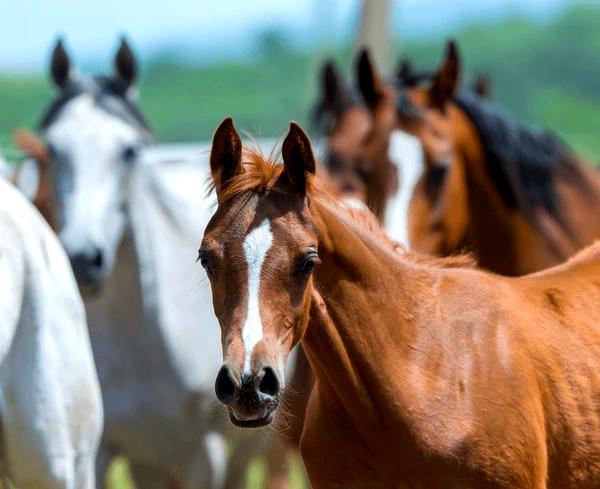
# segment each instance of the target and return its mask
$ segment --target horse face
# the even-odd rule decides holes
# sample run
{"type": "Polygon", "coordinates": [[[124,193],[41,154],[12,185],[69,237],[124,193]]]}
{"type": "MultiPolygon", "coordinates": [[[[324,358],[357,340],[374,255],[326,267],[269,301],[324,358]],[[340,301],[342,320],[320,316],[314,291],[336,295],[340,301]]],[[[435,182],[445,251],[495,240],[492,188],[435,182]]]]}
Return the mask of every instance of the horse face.
{"type": "Polygon", "coordinates": [[[390,199],[396,195],[399,189],[411,182],[399,181],[398,173],[403,174],[405,170],[404,166],[412,164],[412,152],[407,161],[402,152],[396,151],[398,144],[392,144],[392,140],[406,139],[408,135],[403,133],[400,138],[393,138],[394,134],[400,132],[397,125],[395,103],[395,91],[393,87],[383,83],[380,77],[376,74],[367,51],[363,51],[359,57],[357,65],[357,75],[359,87],[364,100],[370,111],[371,119],[370,133],[362,140],[361,159],[365,167],[369,169],[370,174],[367,200],[372,211],[378,218],[383,220],[390,199]]]}
{"type": "Polygon", "coordinates": [[[361,157],[362,142],[369,133],[371,120],[368,109],[356,99],[356,97],[337,69],[333,62],[328,62],[323,65],[320,78],[321,84],[319,101],[316,105],[314,112],[314,123],[326,136],[326,146],[323,161],[328,171],[334,191],[348,199],[355,199],[366,203],[370,174],[361,157]]]}
{"type": "Polygon", "coordinates": [[[421,142],[426,160],[431,171],[437,174],[448,166],[453,157],[455,146],[456,130],[455,109],[451,103],[458,86],[460,62],[456,45],[451,41],[448,45],[446,56],[438,70],[435,74],[421,77],[415,76],[411,82],[401,78],[396,99],[396,123],[399,128],[418,137],[421,142]]]}
{"type": "MultiPolygon", "coordinates": [[[[53,185],[53,200],[56,207],[57,231],[71,261],[80,287],[87,292],[97,292],[111,273],[117,250],[127,223],[128,181],[141,149],[147,140],[147,134],[126,117],[131,102],[111,91],[103,92],[103,87],[98,80],[64,81],[65,73],[56,66],[66,55],[60,44],[55,50],[52,73],[56,83],[62,89],[58,97],[66,100],[44,127],[44,135],[51,153],[53,185]],[[69,98],[69,91],[77,92],[69,98]]],[[[113,80],[107,78],[104,83],[112,83],[128,86],[124,75],[113,80]]]]}
{"type": "Polygon", "coordinates": [[[458,86],[460,71],[460,61],[456,45],[450,42],[444,59],[436,73],[413,76],[411,80],[400,79],[396,102],[397,126],[417,137],[421,144],[425,162],[424,173],[417,183],[411,201],[409,215],[409,231],[411,243],[416,250],[429,254],[443,256],[453,253],[461,247],[470,217],[467,203],[465,165],[458,147],[465,151],[466,132],[463,118],[452,101],[458,86]]]}
{"type": "Polygon", "coordinates": [[[369,133],[371,125],[371,119],[368,110],[362,105],[349,108],[339,115],[333,128],[328,136],[327,147],[324,163],[327,168],[335,191],[346,198],[352,198],[366,203],[368,198],[368,191],[373,174],[363,160],[362,147],[363,142],[369,133]]]}
{"type": "Polygon", "coordinates": [[[305,172],[314,172],[314,160],[307,137],[298,126],[293,125],[282,149],[286,169],[295,166],[294,172],[285,170],[279,177],[276,184],[282,191],[270,191],[265,194],[251,189],[229,199],[225,197],[230,186],[237,187],[245,171],[241,162],[241,143],[230,119],[221,124],[214,137],[211,164],[219,202],[219,207],[206,229],[200,252],[200,260],[208,275],[212,288],[214,309],[221,326],[224,364],[216,379],[216,393],[220,401],[227,405],[232,423],[244,427],[255,427],[270,423],[276,410],[285,381],[284,370],[290,349],[301,339],[307,325],[312,283],[312,272],[318,260],[316,227],[310,225],[311,219],[305,201],[305,172]]]}

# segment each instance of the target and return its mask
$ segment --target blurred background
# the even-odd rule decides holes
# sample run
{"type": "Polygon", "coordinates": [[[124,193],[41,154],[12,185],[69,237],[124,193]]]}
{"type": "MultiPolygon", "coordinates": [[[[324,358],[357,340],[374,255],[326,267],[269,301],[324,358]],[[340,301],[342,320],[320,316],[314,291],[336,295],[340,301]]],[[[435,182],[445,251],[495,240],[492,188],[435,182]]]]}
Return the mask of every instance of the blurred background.
{"type": "MultiPolygon", "coordinates": [[[[240,126],[260,137],[281,136],[290,118],[306,123],[315,95],[318,65],[328,56],[335,57],[348,74],[351,70],[351,56],[359,41],[365,6],[360,0],[169,0],[105,0],[101,2],[22,0],[2,5],[2,29],[4,42],[0,46],[0,146],[6,153],[11,133],[17,125],[34,128],[45,104],[51,99],[53,88],[46,76],[49,54],[58,35],[63,35],[68,50],[80,70],[89,73],[110,71],[119,36],[125,34],[137,53],[141,68],[140,103],[160,142],[208,140],[223,115],[233,114],[240,126]]],[[[600,152],[600,2],[564,0],[384,0],[373,4],[384,5],[389,42],[380,58],[381,69],[391,70],[401,55],[409,57],[418,68],[430,69],[436,66],[448,37],[457,37],[462,50],[467,78],[483,73],[491,79],[493,99],[530,124],[555,129],[583,155],[595,161],[600,152]]]]}
{"type": "MultiPolygon", "coordinates": [[[[418,69],[430,70],[437,66],[448,37],[458,38],[463,57],[466,82],[484,74],[491,82],[493,99],[530,125],[553,129],[592,163],[600,158],[600,0],[324,0],[105,0],[98,2],[75,0],[23,0],[3,3],[0,25],[4,43],[0,43],[0,152],[17,160],[21,154],[12,146],[11,134],[19,126],[35,129],[46,104],[51,100],[54,91],[48,76],[49,55],[58,37],[63,36],[66,47],[79,70],[86,73],[109,73],[120,37],[125,34],[137,54],[141,72],[139,87],[141,107],[160,142],[207,141],[224,115],[234,115],[237,125],[259,137],[279,137],[286,131],[290,118],[309,126],[309,112],[315,100],[319,67],[324,60],[333,56],[348,76],[353,72],[352,55],[365,37],[376,46],[380,71],[390,74],[401,57],[408,57],[418,69]]],[[[120,461],[111,472],[111,488],[130,488],[125,461],[120,461]]],[[[249,487],[260,487],[261,468],[256,466],[250,472],[249,487]]],[[[294,467],[294,487],[303,487],[300,467],[294,467]]]]}

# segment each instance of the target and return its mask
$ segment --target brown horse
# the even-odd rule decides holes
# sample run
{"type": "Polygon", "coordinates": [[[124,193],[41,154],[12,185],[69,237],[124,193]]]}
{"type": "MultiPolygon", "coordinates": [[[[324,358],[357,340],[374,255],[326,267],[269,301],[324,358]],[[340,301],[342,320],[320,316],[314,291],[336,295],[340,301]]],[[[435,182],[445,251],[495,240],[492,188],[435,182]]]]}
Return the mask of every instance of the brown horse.
{"type": "MultiPolygon", "coordinates": [[[[371,113],[355,91],[342,76],[333,61],[327,61],[320,71],[319,98],[312,112],[313,125],[325,139],[325,149],[322,161],[327,177],[327,189],[349,205],[366,205],[381,219],[386,214],[387,206],[397,190],[398,182],[393,164],[389,161],[375,161],[373,165],[367,166],[363,156],[363,144],[371,129],[371,113]]],[[[276,432],[297,447],[301,435],[306,405],[313,383],[313,377],[302,350],[284,395],[285,415],[276,419],[277,423],[276,432]]],[[[412,76],[413,71],[408,61],[404,59],[398,70],[398,76],[412,76]]]]}
{"type": "Polygon", "coordinates": [[[443,64],[434,75],[401,79],[399,87],[384,84],[373,71],[368,58],[364,59],[360,73],[362,93],[370,100],[375,128],[365,144],[366,157],[377,158],[376,148],[398,128],[418,136],[423,147],[426,163],[424,172],[414,191],[410,209],[409,231],[411,244],[416,250],[442,256],[468,251],[474,253],[482,267],[506,275],[518,275],[539,270],[561,262],[585,245],[600,237],[600,221],[597,216],[600,205],[600,175],[574,155],[565,144],[552,134],[526,128],[489,101],[466,90],[459,90],[460,60],[456,45],[450,42],[443,64]]]}
{"type": "MultiPolygon", "coordinates": [[[[396,189],[397,183],[395,172],[390,176],[391,164],[387,167],[378,163],[369,168],[364,164],[362,149],[364,141],[371,129],[371,117],[369,111],[357,94],[341,75],[333,61],[328,61],[322,67],[319,78],[319,98],[312,112],[313,125],[326,141],[322,162],[327,175],[327,186],[329,191],[343,199],[346,204],[356,206],[367,205],[382,218],[389,201],[396,189]]],[[[275,418],[275,430],[280,437],[294,448],[298,447],[303,427],[307,402],[314,383],[314,378],[303,350],[299,347],[297,360],[282,399],[285,410],[275,418]]],[[[271,470],[271,479],[276,481],[276,466],[286,467],[285,460],[278,461],[268,460],[271,470]]],[[[278,456],[284,456],[283,451],[279,450],[278,456]]],[[[285,469],[281,476],[287,475],[285,469]]]]}
{"type": "MultiPolygon", "coordinates": [[[[40,212],[46,221],[54,228],[54,217],[52,209],[52,188],[50,172],[50,153],[45,144],[37,136],[25,129],[18,129],[13,135],[14,142],[26,155],[34,160],[37,165],[39,178],[37,191],[33,199],[33,203],[40,212]]],[[[18,179],[18,175],[15,175],[15,179],[18,179]]]]}
{"type": "Polygon", "coordinates": [[[600,310],[600,244],[589,248],[567,263],[539,274],[518,278],[501,277],[445,260],[416,257],[396,250],[372,216],[344,207],[321,188],[315,176],[315,162],[307,135],[293,122],[282,148],[283,165],[273,164],[255,153],[245,152],[231,119],[226,119],[215,133],[210,165],[219,204],[206,230],[198,256],[211,282],[215,311],[221,325],[224,365],[217,378],[216,391],[235,424],[246,427],[263,426],[272,420],[284,383],[283,369],[291,346],[301,341],[318,381],[310,400],[300,448],[314,488],[487,488],[571,489],[600,486],[600,329],[597,319],[600,310]]]}
{"type": "Polygon", "coordinates": [[[369,110],[360,98],[339,73],[333,62],[328,62],[322,67],[320,98],[313,111],[313,123],[318,130],[326,136],[326,147],[322,162],[330,178],[331,190],[349,200],[352,199],[367,204],[379,218],[383,218],[388,199],[397,191],[398,181],[395,169],[391,163],[377,161],[372,165],[367,165],[363,156],[363,144],[371,129],[371,116],[369,110]]]}

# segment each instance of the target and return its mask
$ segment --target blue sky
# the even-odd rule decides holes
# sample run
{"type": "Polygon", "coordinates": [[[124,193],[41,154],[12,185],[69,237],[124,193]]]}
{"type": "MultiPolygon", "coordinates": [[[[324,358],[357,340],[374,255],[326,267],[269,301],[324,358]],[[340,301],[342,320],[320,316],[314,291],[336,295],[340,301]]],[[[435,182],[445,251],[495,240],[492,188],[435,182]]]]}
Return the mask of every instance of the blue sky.
{"type": "MultiPolygon", "coordinates": [[[[125,31],[143,60],[165,49],[179,50],[182,57],[208,61],[229,56],[242,56],[250,51],[255,34],[265,28],[274,27],[286,31],[295,42],[304,44],[317,39],[335,40],[351,36],[355,29],[360,0],[105,0],[101,2],[89,0],[1,0],[0,30],[4,42],[0,44],[0,72],[39,71],[45,69],[50,48],[59,33],[65,36],[69,49],[77,59],[89,63],[108,63],[120,34],[125,31]]],[[[492,21],[514,14],[542,19],[554,14],[571,0],[391,0],[393,4],[393,22],[395,32],[409,37],[444,35],[466,23],[492,21]]]]}

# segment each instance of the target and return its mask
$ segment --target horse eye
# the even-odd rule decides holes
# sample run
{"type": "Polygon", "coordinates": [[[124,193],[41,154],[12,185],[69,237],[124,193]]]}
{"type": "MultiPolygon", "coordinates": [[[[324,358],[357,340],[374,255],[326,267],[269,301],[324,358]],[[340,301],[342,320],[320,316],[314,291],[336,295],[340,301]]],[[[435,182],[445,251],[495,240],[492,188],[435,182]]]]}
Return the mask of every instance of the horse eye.
{"type": "Polygon", "coordinates": [[[311,250],[299,261],[298,266],[298,272],[301,276],[306,278],[311,275],[315,267],[319,263],[319,258],[317,252],[313,250],[311,250]]]}
{"type": "Polygon", "coordinates": [[[138,148],[134,146],[128,146],[123,150],[123,154],[122,156],[124,161],[130,163],[128,162],[132,162],[137,158],[138,154],[138,148]]]}
{"type": "Polygon", "coordinates": [[[363,182],[368,182],[371,176],[371,173],[367,168],[362,162],[363,161],[359,161],[355,163],[355,171],[359,177],[363,182]]]}
{"type": "Polygon", "coordinates": [[[199,250],[198,252],[198,256],[196,261],[199,261],[202,267],[208,272],[210,268],[210,262],[207,255],[204,251],[205,250],[199,250]]]}

